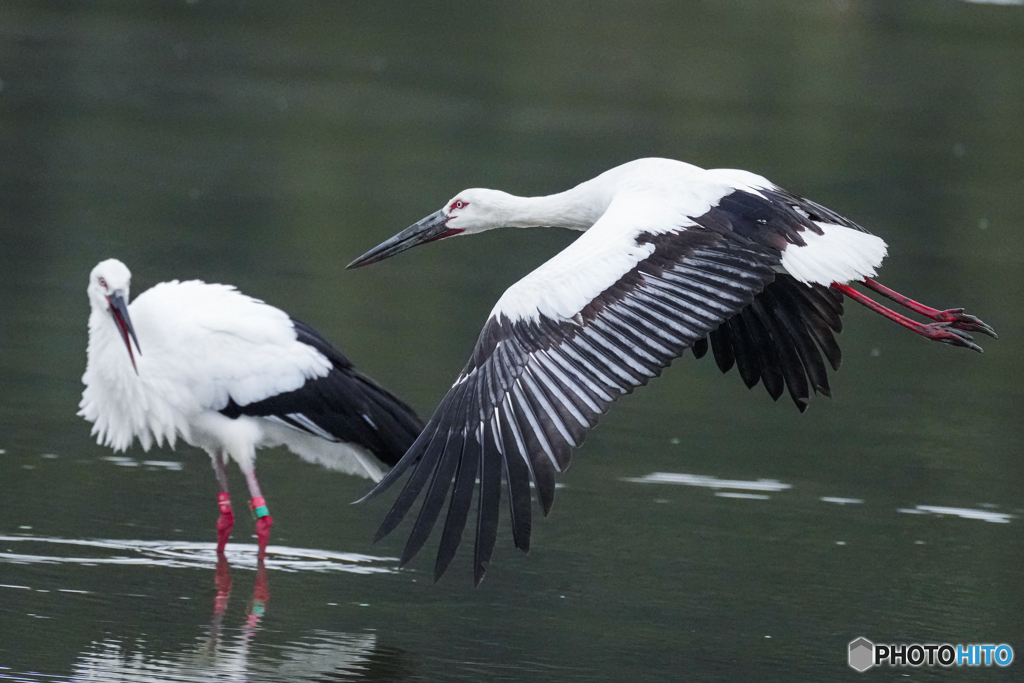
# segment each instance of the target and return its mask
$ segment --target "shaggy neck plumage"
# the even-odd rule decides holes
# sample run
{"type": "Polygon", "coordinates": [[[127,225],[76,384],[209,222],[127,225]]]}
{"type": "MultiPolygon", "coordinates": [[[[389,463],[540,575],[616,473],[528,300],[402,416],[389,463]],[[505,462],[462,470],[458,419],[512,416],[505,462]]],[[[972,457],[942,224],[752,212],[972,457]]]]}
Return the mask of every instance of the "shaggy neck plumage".
{"type": "Polygon", "coordinates": [[[101,443],[118,450],[125,450],[136,437],[146,451],[155,441],[159,446],[165,439],[173,445],[176,432],[182,428],[176,425],[172,415],[162,408],[164,402],[158,393],[154,393],[145,378],[135,373],[123,340],[109,311],[94,307],[89,318],[88,362],[83,381],[86,385],[78,414],[95,423],[91,433],[99,435],[101,443]]]}
{"type": "Polygon", "coordinates": [[[112,359],[102,364],[105,369],[114,369],[114,374],[127,376],[135,374],[122,339],[112,316],[110,312],[94,307],[91,312],[88,323],[89,335],[88,351],[91,359],[95,353],[97,358],[103,357],[112,359]],[[115,357],[119,352],[125,358],[119,359],[115,357]],[[124,362],[115,362],[122,359],[124,362]]]}

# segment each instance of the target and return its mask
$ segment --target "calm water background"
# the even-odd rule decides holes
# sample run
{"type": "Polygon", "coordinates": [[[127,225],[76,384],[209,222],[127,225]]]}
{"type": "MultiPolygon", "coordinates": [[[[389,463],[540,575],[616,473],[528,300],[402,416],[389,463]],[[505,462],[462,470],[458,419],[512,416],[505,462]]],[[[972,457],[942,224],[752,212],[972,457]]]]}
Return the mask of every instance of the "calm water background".
{"type": "MultiPolygon", "coordinates": [[[[838,2],[318,3],[5,0],[0,6],[0,561],[0,677],[21,680],[832,680],[855,675],[844,663],[849,640],[1008,643],[1024,658],[1024,508],[1021,421],[1024,338],[1024,8],[938,0],[838,2]],[[422,248],[373,268],[345,273],[344,264],[469,186],[497,187],[524,195],[558,192],[623,161],[654,155],[753,170],[862,222],[891,244],[883,281],[938,306],[965,306],[999,329],[983,356],[926,342],[849,304],[842,371],[833,379],[834,400],[815,400],[806,415],[689,356],[611,412],[576,456],[550,518],[535,524],[533,552],[522,557],[503,528],[493,565],[481,589],[471,589],[469,553],[462,552],[441,584],[430,587],[428,552],[403,572],[392,571],[405,534],[368,544],[386,504],[347,505],[367,490],[366,482],[317,469],[284,452],[264,452],[257,467],[276,519],[266,590],[257,583],[250,546],[235,547],[232,594],[222,614],[215,609],[214,484],[206,454],[188,448],[114,455],[94,443],[76,412],[85,360],[88,272],[102,257],[117,256],[134,270],[134,293],[173,277],[229,282],[316,325],[362,368],[428,415],[462,365],[490,308],[503,289],[574,239],[568,231],[503,231],[422,248]],[[657,472],[775,483],[729,489],[627,481],[657,472]],[[979,510],[967,519],[917,505],[979,510]]],[[[875,678],[1022,680],[1020,660],[1009,671],[871,671],[875,678]]],[[[252,522],[240,517],[234,540],[247,544],[252,522]]]]}

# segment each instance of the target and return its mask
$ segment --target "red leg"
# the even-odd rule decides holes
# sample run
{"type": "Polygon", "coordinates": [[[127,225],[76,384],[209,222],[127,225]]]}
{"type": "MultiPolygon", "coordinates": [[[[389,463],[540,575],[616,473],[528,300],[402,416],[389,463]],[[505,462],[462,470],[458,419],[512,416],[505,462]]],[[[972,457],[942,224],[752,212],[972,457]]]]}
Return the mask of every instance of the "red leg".
{"type": "Polygon", "coordinates": [[[258,558],[261,562],[265,555],[271,529],[273,525],[273,520],[262,496],[258,496],[251,499],[250,503],[253,515],[256,519],[256,532],[258,540],[258,558]]]}
{"type": "Polygon", "coordinates": [[[250,506],[253,515],[256,520],[256,532],[258,540],[258,559],[262,560],[265,554],[273,521],[261,492],[254,470],[250,469],[245,474],[251,497],[250,506]]]}
{"type": "Polygon", "coordinates": [[[211,456],[219,490],[217,497],[220,514],[216,526],[218,539],[217,552],[222,555],[227,542],[230,536],[234,523],[234,516],[230,501],[227,478],[224,465],[224,457],[221,451],[215,451],[211,456]]]}
{"type": "Polygon", "coordinates": [[[894,301],[912,311],[935,321],[951,323],[953,327],[970,332],[982,333],[994,338],[998,338],[993,328],[974,316],[963,313],[963,308],[940,310],[926,306],[890,289],[870,278],[865,278],[863,282],[866,287],[894,301]]]}
{"type": "Polygon", "coordinates": [[[955,329],[952,322],[937,322],[929,324],[919,323],[885,307],[847,285],[833,283],[832,287],[857,302],[922,336],[942,343],[969,348],[982,352],[981,347],[974,343],[970,335],[959,329],[955,329]]]}
{"type": "Polygon", "coordinates": [[[226,544],[230,537],[234,522],[234,518],[233,511],[231,506],[229,494],[225,492],[218,492],[218,502],[220,513],[216,526],[218,539],[217,551],[219,555],[223,555],[226,544]]]}

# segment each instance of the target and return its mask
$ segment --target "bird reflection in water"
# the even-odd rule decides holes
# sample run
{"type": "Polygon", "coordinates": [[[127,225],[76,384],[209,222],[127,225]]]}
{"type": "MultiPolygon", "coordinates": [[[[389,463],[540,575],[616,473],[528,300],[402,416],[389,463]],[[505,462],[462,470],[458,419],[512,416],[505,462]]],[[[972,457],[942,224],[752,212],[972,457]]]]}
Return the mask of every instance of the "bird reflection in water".
{"type": "Polygon", "coordinates": [[[208,634],[200,650],[204,655],[212,660],[225,658],[243,662],[247,660],[251,642],[265,613],[269,596],[269,585],[267,580],[265,562],[262,556],[258,560],[256,579],[253,590],[252,599],[243,627],[234,645],[221,649],[221,640],[224,615],[228,606],[232,588],[232,578],[230,565],[224,553],[219,553],[215,574],[216,593],[214,598],[213,611],[208,634]]]}
{"type": "Polygon", "coordinates": [[[341,678],[348,680],[395,680],[404,678],[401,652],[379,647],[376,633],[343,633],[315,630],[283,645],[260,643],[257,637],[270,597],[266,568],[262,559],[258,563],[251,601],[240,629],[224,625],[234,584],[230,564],[223,553],[218,559],[214,576],[215,593],[209,627],[195,647],[176,653],[142,650],[145,646],[142,640],[121,640],[115,636],[96,641],[83,653],[74,668],[73,680],[136,682],[166,680],[205,683],[211,681],[320,681],[341,678]]]}

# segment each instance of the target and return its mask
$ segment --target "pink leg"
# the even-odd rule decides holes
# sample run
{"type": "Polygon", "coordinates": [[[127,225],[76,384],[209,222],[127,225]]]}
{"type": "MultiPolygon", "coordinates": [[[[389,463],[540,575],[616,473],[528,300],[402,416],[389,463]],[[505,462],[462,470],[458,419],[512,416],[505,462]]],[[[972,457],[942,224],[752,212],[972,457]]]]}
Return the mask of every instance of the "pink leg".
{"type": "Polygon", "coordinates": [[[919,303],[885,286],[870,278],[865,278],[863,283],[868,288],[883,295],[910,310],[935,321],[952,323],[952,326],[958,329],[985,334],[994,338],[998,338],[993,328],[977,318],[963,313],[963,308],[943,310],[935,309],[919,303]]]}
{"type": "Polygon", "coordinates": [[[245,473],[247,482],[251,497],[250,506],[256,521],[256,530],[259,548],[258,559],[262,560],[265,554],[273,521],[259,487],[254,470],[251,470],[245,473]]]}
{"type": "Polygon", "coordinates": [[[234,517],[229,495],[227,475],[225,471],[224,454],[218,449],[211,457],[219,489],[217,497],[220,514],[216,525],[218,540],[217,550],[218,555],[222,555],[226,544],[230,536],[234,523],[234,517]]]}
{"type": "Polygon", "coordinates": [[[953,322],[937,322],[929,324],[919,323],[885,307],[847,285],[833,283],[832,287],[861,304],[895,322],[926,338],[948,344],[973,349],[981,353],[982,348],[973,342],[973,338],[969,334],[953,327],[953,322]]]}

